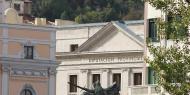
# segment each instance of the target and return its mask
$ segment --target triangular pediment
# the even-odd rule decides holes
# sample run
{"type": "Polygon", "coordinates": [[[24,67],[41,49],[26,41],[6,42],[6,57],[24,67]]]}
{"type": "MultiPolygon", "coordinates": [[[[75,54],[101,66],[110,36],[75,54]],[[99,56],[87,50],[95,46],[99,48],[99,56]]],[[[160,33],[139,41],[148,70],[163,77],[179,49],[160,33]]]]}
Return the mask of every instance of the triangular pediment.
{"type": "Polygon", "coordinates": [[[143,50],[144,45],[143,41],[144,42],[143,38],[138,35],[136,35],[134,31],[130,30],[126,25],[119,22],[111,22],[106,25],[106,26],[101,29],[84,43],[79,47],[79,52],[85,51],[96,52],[101,52],[118,51],[126,51],[143,50]]]}

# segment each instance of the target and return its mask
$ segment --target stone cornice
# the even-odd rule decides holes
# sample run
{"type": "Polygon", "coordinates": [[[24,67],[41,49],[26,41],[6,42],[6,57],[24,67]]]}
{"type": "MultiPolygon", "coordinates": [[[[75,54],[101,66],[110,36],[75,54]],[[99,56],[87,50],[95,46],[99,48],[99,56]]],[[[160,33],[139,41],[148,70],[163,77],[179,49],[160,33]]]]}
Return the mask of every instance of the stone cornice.
{"type": "Polygon", "coordinates": [[[16,68],[12,68],[11,72],[11,76],[20,76],[33,77],[47,77],[48,75],[47,71],[45,70],[34,70],[30,69],[32,70],[28,69],[22,69],[16,68]]]}
{"type": "Polygon", "coordinates": [[[3,64],[2,67],[2,71],[5,72],[9,72],[10,70],[10,69],[9,65],[5,64],[3,64]]]}
{"type": "Polygon", "coordinates": [[[96,33],[85,42],[78,48],[78,51],[82,51],[89,48],[90,46],[91,48],[91,44],[95,44],[93,43],[97,42],[97,38],[99,40],[105,35],[107,35],[107,32],[112,32],[113,29],[115,29],[115,26],[114,28],[111,22],[109,23],[104,27],[102,28],[96,33]]]}
{"type": "Polygon", "coordinates": [[[56,68],[49,68],[48,72],[49,76],[52,75],[56,76],[57,70],[56,72],[56,68]]]}
{"type": "Polygon", "coordinates": [[[121,54],[134,53],[142,53],[145,51],[141,50],[129,50],[127,51],[108,51],[104,52],[106,51],[102,52],[70,52],[64,53],[66,52],[61,53],[57,53],[56,56],[57,57],[62,57],[71,56],[75,56],[88,55],[97,55],[110,54],[121,54]]]}
{"type": "Polygon", "coordinates": [[[59,65],[59,68],[57,69],[58,71],[63,70],[70,70],[72,68],[74,71],[76,68],[77,71],[78,68],[83,69],[90,69],[88,70],[95,69],[111,69],[120,68],[124,68],[125,71],[125,68],[140,68],[144,67],[144,63],[142,62],[126,62],[124,63],[107,63],[95,64],[97,63],[87,64],[88,63],[84,64],[65,64],[59,65]],[[73,69],[74,67],[75,69],[73,69]]]}
{"type": "Polygon", "coordinates": [[[31,41],[36,44],[42,44],[49,45],[52,43],[48,40],[40,40],[32,39],[26,38],[28,39],[24,38],[19,38],[11,37],[7,38],[3,37],[0,37],[0,40],[6,40],[10,42],[16,42],[23,43],[27,41],[31,41]]]}
{"type": "Polygon", "coordinates": [[[44,60],[37,60],[33,59],[35,60],[30,60],[18,58],[3,57],[0,57],[0,63],[14,65],[26,65],[33,66],[31,65],[35,66],[39,66],[50,67],[51,66],[52,67],[56,67],[58,65],[58,61],[44,60]]]}
{"type": "Polygon", "coordinates": [[[144,21],[143,21],[135,22],[137,21],[133,22],[130,22],[123,24],[117,21],[113,22],[111,22],[107,24],[107,25],[102,28],[92,36],[85,42],[79,47],[77,51],[88,51],[89,49],[89,48],[93,47],[93,45],[99,42],[100,40],[101,42],[101,39],[105,38],[105,36],[111,35],[112,32],[116,30],[118,30],[118,32],[121,32],[126,36],[132,40],[136,43],[140,45],[143,49],[144,44],[143,41],[144,41],[141,37],[137,36],[137,34],[133,31],[127,28],[129,27],[126,27],[126,24],[130,24],[130,23],[134,24],[138,23],[139,25],[139,22],[140,22],[142,25],[144,21]]]}
{"type": "Polygon", "coordinates": [[[34,77],[22,76],[23,77],[15,76],[11,76],[10,80],[23,81],[27,81],[25,80],[30,81],[32,81],[42,83],[47,83],[48,81],[48,77],[34,77]]]}
{"type": "Polygon", "coordinates": [[[58,28],[59,27],[51,26],[40,26],[28,24],[10,24],[4,23],[0,23],[0,28],[10,28],[23,29],[37,30],[44,30],[48,32],[55,32],[58,28]]]}

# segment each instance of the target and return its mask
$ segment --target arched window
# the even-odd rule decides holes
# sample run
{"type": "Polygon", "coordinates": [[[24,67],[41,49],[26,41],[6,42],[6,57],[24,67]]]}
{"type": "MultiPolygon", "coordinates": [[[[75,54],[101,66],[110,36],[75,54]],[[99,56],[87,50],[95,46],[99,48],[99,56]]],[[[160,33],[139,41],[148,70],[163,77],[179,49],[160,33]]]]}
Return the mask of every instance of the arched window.
{"type": "Polygon", "coordinates": [[[20,95],[36,95],[35,91],[34,90],[31,85],[27,84],[26,84],[21,91],[20,95]]]}
{"type": "Polygon", "coordinates": [[[33,95],[31,90],[29,89],[23,89],[21,93],[21,95],[33,95]]]}

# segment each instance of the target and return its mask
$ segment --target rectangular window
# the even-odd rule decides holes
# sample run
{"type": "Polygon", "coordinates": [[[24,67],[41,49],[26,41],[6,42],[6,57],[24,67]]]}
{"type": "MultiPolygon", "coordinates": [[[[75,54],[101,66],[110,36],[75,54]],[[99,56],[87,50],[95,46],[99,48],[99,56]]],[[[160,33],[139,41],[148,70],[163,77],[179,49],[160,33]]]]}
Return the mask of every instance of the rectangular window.
{"type": "Polygon", "coordinates": [[[142,73],[134,73],[134,85],[142,85],[142,73]]]}
{"type": "MultiPolygon", "coordinates": [[[[70,83],[78,85],[77,84],[77,75],[70,75],[70,83]]],[[[68,91],[73,92],[77,92],[77,87],[72,85],[70,85],[70,90],[68,91]]]]}
{"type": "Polygon", "coordinates": [[[33,48],[35,47],[31,46],[24,46],[24,58],[27,59],[33,59],[33,48]]]}
{"type": "Polygon", "coordinates": [[[18,11],[20,11],[20,4],[16,4],[15,2],[14,7],[14,9],[18,11]]]}
{"type": "Polygon", "coordinates": [[[32,10],[31,4],[32,6],[31,2],[24,2],[24,14],[30,15],[31,13],[31,8],[32,10]]]}
{"type": "Polygon", "coordinates": [[[174,26],[173,23],[177,23],[175,22],[180,23],[182,19],[182,16],[180,15],[175,15],[169,16],[168,14],[167,19],[168,22],[167,26],[168,24],[167,31],[167,39],[172,39],[177,38],[174,36],[177,36],[179,38],[183,38],[185,36],[189,35],[188,32],[188,27],[184,26],[184,24],[180,24],[177,29],[175,24],[174,26]]]}
{"type": "Polygon", "coordinates": [[[116,83],[120,88],[121,86],[121,74],[120,73],[116,73],[114,74],[113,75],[113,82],[117,82],[116,83]]]}
{"type": "Polygon", "coordinates": [[[78,44],[71,44],[70,47],[70,51],[72,52],[78,49],[78,44]]]}
{"type": "Polygon", "coordinates": [[[156,75],[153,69],[149,67],[148,68],[148,84],[156,84],[156,75]]]}
{"type": "Polygon", "coordinates": [[[148,30],[149,39],[150,37],[153,42],[154,42],[159,40],[157,30],[156,22],[156,18],[154,19],[149,19],[149,32],[148,30]]]}
{"type": "Polygon", "coordinates": [[[92,83],[96,83],[94,82],[98,81],[100,82],[100,74],[93,74],[92,77],[92,83]]]}

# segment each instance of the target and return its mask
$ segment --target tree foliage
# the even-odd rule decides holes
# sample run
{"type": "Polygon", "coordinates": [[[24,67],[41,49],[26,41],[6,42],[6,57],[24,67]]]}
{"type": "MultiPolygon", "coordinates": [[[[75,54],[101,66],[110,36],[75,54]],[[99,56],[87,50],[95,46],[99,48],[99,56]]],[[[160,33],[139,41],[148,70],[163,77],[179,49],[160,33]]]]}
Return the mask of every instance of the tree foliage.
{"type": "Polygon", "coordinates": [[[77,22],[81,23],[98,22],[102,22],[114,20],[124,20],[139,19],[143,19],[143,15],[144,3],[142,0],[32,0],[33,4],[32,5],[33,9],[32,10],[32,15],[39,17],[45,17],[49,19],[55,19],[57,18],[69,20],[74,20],[77,22]]]}
{"type": "Polygon", "coordinates": [[[148,44],[147,44],[151,57],[148,57],[146,61],[154,70],[156,73],[158,84],[162,87],[169,93],[172,95],[189,95],[190,89],[190,55],[189,38],[189,34],[188,27],[190,24],[190,5],[186,2],[183,0],[147,0],[151,5],[158,9],[162,11],[166,16],[159,18],[157,21],[158,28],[157,28],[159,35],[161,41],[169,39],[173,44],[169,46],[164,45],[156,46],[151,42],[148,41],[148,44]],[[164,17],[168,17],[169,18],[164,18],[164,17]]]}

